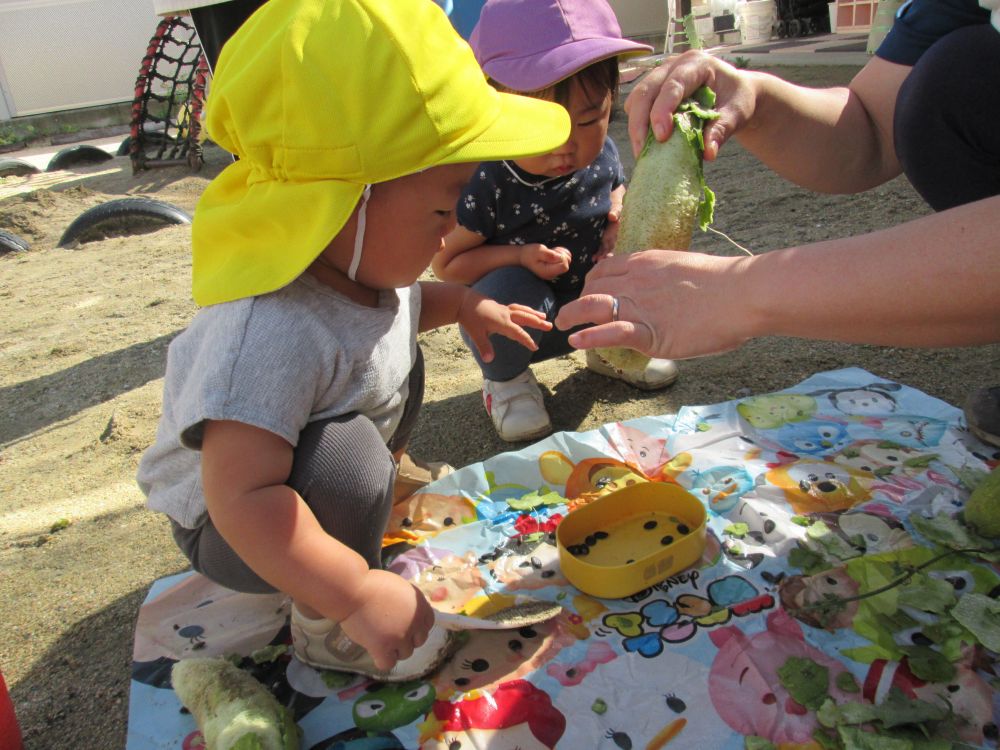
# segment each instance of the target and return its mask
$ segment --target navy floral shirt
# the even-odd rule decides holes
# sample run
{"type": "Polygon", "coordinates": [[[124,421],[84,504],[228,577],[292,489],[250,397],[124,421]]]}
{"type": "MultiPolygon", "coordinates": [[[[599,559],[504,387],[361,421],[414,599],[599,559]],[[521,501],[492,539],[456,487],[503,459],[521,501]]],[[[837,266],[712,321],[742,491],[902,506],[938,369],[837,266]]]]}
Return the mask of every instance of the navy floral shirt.
{"type": "Polygon", "coordinates": [[[587,272],[594,266],[593,256],[599,249],[611,204],[610,193],[624,182],[624,171],[614,142],[608,137],[599,156],[588,166],[565,176],[550,178],[529,174],[510,161],[482,162],[463,192],[457,207],[457,220],[464,228],[485,236],[487,244],[503,245],[541,243],[551,247],[565,247],[572,253],[572,261],[568,271],[550,282],[558,293],[580,292],[587,272]]]}

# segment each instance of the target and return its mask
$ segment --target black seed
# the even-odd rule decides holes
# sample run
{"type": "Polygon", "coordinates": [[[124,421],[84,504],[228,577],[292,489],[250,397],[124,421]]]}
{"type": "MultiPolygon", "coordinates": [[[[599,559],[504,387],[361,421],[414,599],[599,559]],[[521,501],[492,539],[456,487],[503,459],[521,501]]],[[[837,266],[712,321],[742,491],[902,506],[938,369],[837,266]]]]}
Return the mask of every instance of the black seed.
{"type": "Polygon", "coordinates": [[[649,520],[644,525],[644,529],[651,530],[657,527],[657,521],[653,520],[649,520]]]}
{"type": "Polygon", "coordinates": [[[589,546],[593,546],[598,542],[596,535],[588,535],[585,539],[585,543],[589,546]]]}
{"type": "Polygon", "coordinates": [[[519,640],[515,639],[511,639],[507,644],[510,649],[515,652],[519,651],[523,648],[523,644],[519,640]]]}
{"type": "Polygon", "coordinates": [[[665,536],[661,538],[660,543],[665,546],[672,544],[674,540],[673,536],[669,535],[665,535],[665,536]]]}
{"type": "Polygon", "coordinates": [[[578,556],[587,556],[589,553],[589,548],[586,544],[578,545],[578,556]]]}
{"type": "Polygon", "coordinates": [[[690,533],[690,530],[688,526],[684,524],[678,524],[677,529],[678,532],[683,535],[690,533]]]}
{"type": "Polygon", "coordinates": [[[630,564],[635,562],[635,560],[633,559],[628,559],[626,562],[626,564],[630,564]]]}
{"type": "Polygon", "coordinates": [[[594,536],[598,539],[605,539],[609,536],[608,532],[604,531],[595,531],[594,536]]]}

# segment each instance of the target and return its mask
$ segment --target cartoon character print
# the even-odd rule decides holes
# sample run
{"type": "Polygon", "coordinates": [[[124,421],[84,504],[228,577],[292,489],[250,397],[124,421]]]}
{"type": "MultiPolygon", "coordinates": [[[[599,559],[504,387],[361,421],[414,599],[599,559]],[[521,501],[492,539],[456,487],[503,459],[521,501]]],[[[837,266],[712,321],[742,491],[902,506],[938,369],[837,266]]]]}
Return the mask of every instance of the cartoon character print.
{"type": "Polygon", "coordinates": [[[831,461],[821,461],[809,459],[802,459],[776,466],[758,478],[757,494],[766,499],[783,499],[800,515],[812,513],[845,510],[872,499],[868,485],[870,478],[863,473],[831,461]]]}
{"type": "Polygon", "coordinates": [[[625,463],[636,466],[648,477],[654,477],[658,475],[665,464],[670,461],[671,457],[666,447],[666,440],[662,438],[656,438],[632,426],[620,422],[612,424],[608,428],[611,444],[625,463]]]}
{"type": "Polygon", "coordinates": [[[907,461],[917,461],[922,455],[913,450],[887,441],[875,440],[865,440],[852,443],[832,457],[833,462],[869,476],[868,485],[872,493],[894,503],[903,503],[907,494],[923,489],[924,485],[910,476],[911,472],[904,469],[907,461]]]}
{"type": "Polygon", "coordinates": [[[955,716],[959,740],[982,747],[987,741],[994,742],[1000,737],[997,715],[993,703],[994,689],[974,668],[975,650],[970,648],[965,650],[961,659],[955,665],[955,674],[946,683],[928,683],[915,676],[911,671],[906,657],[897,662],[879,659],[872,662],[863,683],[862,694],[868,702],[879,703],[885,700],[891,688],[896,688],[912,699],[917,699],[948,708],[955,716]]]}
{"type": "Polygon", "coordinates": [[[708,665],[690,658],[678,650],[671,650],[654,660],[625,655],[620,662],[599,665],[587,678],[584,684],[559,691],[553,698],[554,703],[571,721],[561,746],[569,748],[606,748],[612,750],[631,747],[658,750],[689,750],[731,747],[732,731],[715,713],[709,696],[708,665]],[[629,691],[628,700],[620,701],[623,679],[640,688],[629,691]]]}
{"type": "Polygon", "coordinates": [[[839,674],[847,671],[844,665],[806,643],[801,626],[779,608],[768,615],[766,630],[749,636],[734,625],[709,631],[710,638],[719,650],[712,664],[709,680],[709,688],[712,702],[719,716],[735,731],[745,736],[752,735],[762,737],[779,746],[788,743],[806,744],[812,741],[813,732],[818,726],[815,714],[794,700],[778,678],[778,670],[792,657],[809,659],[829,669],[829,695],[839,702],[849,699],[837,686],[836,679],[839,674]]]}
{"type": "Polygon", "coordinates": [[[450,551],[421,545],[397,556],[387,568],[408,580],[421,590],[436,609],[448,612],[459,612],[472,599],[482,594],[486,582],[478,567],[478,560],[472,551],[460,556],[450,551]]]}
{"type": "Polygon", "coordinates": [[[480,556],[479,561],[486,564],[489,573],[501,586],[503,591],[534,590],[550,586],[567,586],[568,582],[561,570],[554,531],[514,535],[490,552],[480,556]]]}
{"type": "Polygon", "coordinates": [[[640,482],[657,481],[676,482],[676,477],[691,465],[691,456],[687,453],[678,454],[663,464],[656,476],[648,476],[638,467],[616,459],[605,457],[583,459],[575,464],[564,454],[558,451],[546,451],[539,458],[539,466],[543,476],[550,484],[563,486],[568,509],[573,510],[611,492],[640,482]]]}
{"type": "Polygon", "coordinates": [[[421,750],[474,750],[478,748],[517,748],[521,750],[552,750],[566,731],[566,718],[553,704],[548,694],[524,680],[513,680],[499,684],[493,692],[472,697],[455,702],[439,701],[433,704],[433,717],[428,719],[422,733],[421,750]]]}
{"type": "Polygon", "coordinates": [[[705,504],[711,512],[722,515],[731,510],[754,485],[754,481],[745,468],[738,466],[723,466],[712,467],[702,471],[692,470],[688,475],[689,491],[705,504]]]}
{"type": "Polygon", "coordinates": [[[383,541],[384,547],[401,541],[415,544],[422,540],[428,539],[449,528],[459,525],[476,521],[478,517],[475,503],[467,497],[456,495],[443,495],[425,492],[418,492],[393,506],[383,541]]]}
{"type": "Polygon", "coordinates": [[[833,514],[817,514],[813,519],[823,521],[829,529],[838,533],[845,543],[855,551],[851,556],[858,554],[877,554],[914,547],[915,543],[900,521],[882,504],[866,504],[863,509],[856,508],[843,513],[833,514]]]}
{"type": "Polygon", "coordinates": [[[882,418],[873,417],[858,426],[851,426],[850,431],[859,439],[868,439],[877,438],[915,449],[925,449],[939,446],[949,426],[946,421],[929,417],[910,415],[894,415],[882,418]]]}
{"type": "Polygon", "coordinates": [[[900,384],[888,382],[877,382],[861,387],[827,389],[811,392],[810,396],[827,398],[833,407],[843,414],[853,416],[867,416],[889,414],[895,411],[897,407],[896,399],[892,394],[898,392],[901,388],[900,384]]]}
{"type": "Polygon", "coordinates": [[[355,726],[340,732],[311,746],[310,750],[345,750],[356,749],[403,750],[406,746],[393,734],[392,730],[409,725],[425,717],[433,705],[435,694],[432,685],[421,681],[412,681],[403,683],[384,683],[370,682],[366,684],[362,693],[355,701],[352,708],[352,715],[355,726]]]}
{"type": "Polygon", "coordinates": [[[778,590],[782,606],[798,620],[813,627],[826,629],[832,631],[849,626],[858,612],[859,605],[858,601],[848,601],[859,593],[859,584],[849,575],[844,567],[835,567],[817,574],[807,576],[795,575],[783,579],[778,590]],[[816,606],[827,601],[832,597],[849,600],[832,612],[816,606]]]}
{"type": "Polygon", "coordinates": [[[509,630],[481,630],[467,631],[467,639],[445,665],[431,678],[439,700],[449,701],[453,696],[474,691],[490,692],[502,683],[523,677],[549,662],[564,648],[578,641],[572,630],[568,612],[564,612],[546,622],[509,630]]]}
{"type": "Polygon", "coordinates": [[[822,457],[837,452],[850,444],[853,440],[844,424],[839,422],[826,419],[815,419],[800,423],[788,423],[777,430],[773,435],[773,441],[779,449],[798,456],[804,455],[822,457]]]}
{"type": "Polygon", "coordinates": [[[738,415],[752,427],[751,431],[777,429],[788,423],[802,422],[809,419],[815,414],[817,407],[816,401],[812,396],[804,394],[787,394],[778,393],[750,397],[739,402],[736,407],[738,415]]]}
{"type": "Polygon", "coordinates": [[[803,527],[792,520],[793,516],[783,505],[775,503],[751,493],[740,501],[735,512],[729,515],[729,519],[735,523],[746,524],[747,531],[742,538],[726,538],[724,548],[728,557],[749,560],[749,567],[754,567],[768,557],[784,557],[807,534],[803,527]]]}
{"type": "Polygon", "coordinates": [[[241,594],[225,588],[194,572],[168,588],[140,608],[135,630],[132,677],[137,681],[156,687],[170,688],[169,674],[173,664],[182,658],[219,656],[234,653],[249,653],[282,640],[287,634],[286,627],[290,609],[288,599],[282,594],[265,595],[241,594]]]}
{"type": "Polygon", "coordinates": [[[655,599],[644,604],[638,612],[618,612],[605,615],[602,621],[603,627],[595,631],[598,636],[607,636],[614,632],[621,636],[623,650],[648,658],[658,657],[664,650],[664,643],[680,643],[690,640],[701,629],[710,629],[729,622],[733,617],[741,617],[773,607],[775,603],[772,595],[760,593],[755,586],[740,576],[725,576],[710,583],[706,588],[706,594],[685,593],[672,598],[655,599]]]}

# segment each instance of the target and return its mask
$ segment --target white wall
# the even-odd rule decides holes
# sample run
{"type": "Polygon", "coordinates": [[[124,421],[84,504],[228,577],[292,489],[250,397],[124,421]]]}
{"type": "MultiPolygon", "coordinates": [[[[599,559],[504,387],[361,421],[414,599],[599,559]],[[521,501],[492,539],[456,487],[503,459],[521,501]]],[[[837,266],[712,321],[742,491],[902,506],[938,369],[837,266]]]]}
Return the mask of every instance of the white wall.
{"type": "Polygon", "coordinates": [[[630,36],[665,33],[667,22],[667,0],[608,0],[615,12],[622,29],[623,35],[630,36]]]}
{"type": "Polygon", "coordinates": [[[143,56],[158,22],[150,0],[0,0],[0,119],[33,114],[86,107],[131,100],[143,56]]]}

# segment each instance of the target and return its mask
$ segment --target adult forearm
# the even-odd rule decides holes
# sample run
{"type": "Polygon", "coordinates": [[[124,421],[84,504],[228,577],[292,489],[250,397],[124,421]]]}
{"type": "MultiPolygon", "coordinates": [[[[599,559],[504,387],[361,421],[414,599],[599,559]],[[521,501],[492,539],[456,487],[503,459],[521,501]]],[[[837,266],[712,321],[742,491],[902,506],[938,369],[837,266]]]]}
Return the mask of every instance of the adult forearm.
{"type": "Polygon", "coordinates": [[[762,254],[744,265],[743,290],[748,335],[782,335],[852,342],[906,346],[959,346],[1000,341],[1000,195],[923,218],[872,234],[762,254]]]}
{"type": "Polygon", "coordinates": [[[847,87],[816,89],[802,87],[765,73],[755,72],[748,75],[756,91],[756,107],[752,118],[736,134],[737,140],[767,166],[783,177],[807,189],[830,193],[860,193],[893,177],[899,172],[894,156],[887,161],[883,157],[883,138],[858,95],[847,87]]]}

